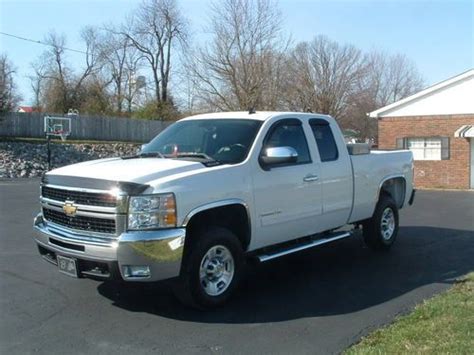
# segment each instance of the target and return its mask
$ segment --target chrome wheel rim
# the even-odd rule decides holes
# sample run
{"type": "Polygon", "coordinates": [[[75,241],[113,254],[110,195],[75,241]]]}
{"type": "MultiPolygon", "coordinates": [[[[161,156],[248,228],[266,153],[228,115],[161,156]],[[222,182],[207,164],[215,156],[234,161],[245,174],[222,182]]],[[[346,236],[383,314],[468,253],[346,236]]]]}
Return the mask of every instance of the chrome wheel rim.
{"type": "Polygon", "coordinates": [[[218,245],[209,249],[202,259],[200,266],[200,282],[206,294],[210,296],[218,296],[225,292],[231,283],[235,272],[235,263],[231,252],[224,246],[218,245]]]}
{"type": "Polygon", "coordinates": [[[392,208],[388,207],[383,211],[381,221],[381,232],[383,239],[387,241],[391,239],[393,235],[395,228],[395,216],[393,211],[392,208]]]}

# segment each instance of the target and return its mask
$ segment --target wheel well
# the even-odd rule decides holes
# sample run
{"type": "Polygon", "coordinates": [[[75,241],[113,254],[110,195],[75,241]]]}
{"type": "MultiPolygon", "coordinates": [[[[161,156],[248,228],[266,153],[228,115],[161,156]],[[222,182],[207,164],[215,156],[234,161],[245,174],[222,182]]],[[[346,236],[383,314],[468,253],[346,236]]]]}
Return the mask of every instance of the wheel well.
{"type": "Polygon", "coordinates": [[[379,199],[382,194],[388,194],[395,202],[398,208],[402,207],[405,199],[406,187],[406,180],[402,177],[392,178],[387,180],[383,182],[379,192],[379,199]]]}
{"type": "Polygon", "coordinates": [[[242,244],[243,250],[246,250],[250,242],[251,234],[249,217],[245,206],[238,204],[232,204],[224,206],[213,208],[200,212],[193,216],[188,223],[186,229],[186,243],[191,242],[195,239],[199,232],[211,226],[216,226],[226,228],[233,232],[238,238],[242,244]]]}

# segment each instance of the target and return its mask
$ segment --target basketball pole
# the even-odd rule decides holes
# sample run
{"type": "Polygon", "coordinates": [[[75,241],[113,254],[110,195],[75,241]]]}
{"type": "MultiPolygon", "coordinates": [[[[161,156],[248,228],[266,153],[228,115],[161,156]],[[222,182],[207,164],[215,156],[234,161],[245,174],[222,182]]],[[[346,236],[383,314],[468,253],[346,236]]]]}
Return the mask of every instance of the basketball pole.
{"type": "Polygon", "coordinates": [[[50,143],[50,139],[51,139],[49,134],[47,134],[47,157],[48,171],[52,170],[51,169],[51,154],[50,143]]]}
{"type": "Polygon", "coordinates": [[[71,121],[71,116],[78,116],[78,110],[71,110],[68,113],[68,117],[57,117],[45,115],[44,118],[44,131],[46,135],[47,143],[47,169],[49,172],[52,168],[51,154],[52,156],[51,147],[51,136],[60,136],[62,141],[65,141],[67,137],[70,133],[71,121]]]}

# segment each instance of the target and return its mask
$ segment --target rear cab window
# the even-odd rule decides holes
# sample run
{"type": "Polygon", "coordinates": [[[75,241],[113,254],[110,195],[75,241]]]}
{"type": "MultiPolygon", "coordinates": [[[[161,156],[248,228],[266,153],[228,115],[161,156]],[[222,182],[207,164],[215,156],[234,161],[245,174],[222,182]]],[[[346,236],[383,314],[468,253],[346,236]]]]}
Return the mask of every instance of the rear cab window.
{"type": "Polygon", "coordinates": [[[328,162],[337,160],[339,156],[337,145],[331,128],[328,121],[321,119],[311,119],[309,123],[315,139],[320,156],[322,162],[328,162]]]}

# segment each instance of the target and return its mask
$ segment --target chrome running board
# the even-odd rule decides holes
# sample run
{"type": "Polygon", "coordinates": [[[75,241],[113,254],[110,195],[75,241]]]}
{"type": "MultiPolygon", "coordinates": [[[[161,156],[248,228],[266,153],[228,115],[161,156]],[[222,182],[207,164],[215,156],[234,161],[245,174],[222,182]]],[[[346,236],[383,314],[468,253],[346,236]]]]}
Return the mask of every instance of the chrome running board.
{"type": "Polygon", "coordinates": [[[352,232],[341,232],[343,233],[338,233],[326,238],[318,239],[303,243],[293,247],[287,247],[286,249],[280,250],[270,253],[266,253],[261,255],[257,255],[257,259],[261,262],[264,262],[280,257],[297,252],[318,246],[342,239],[352,236],[352,232]]]}

